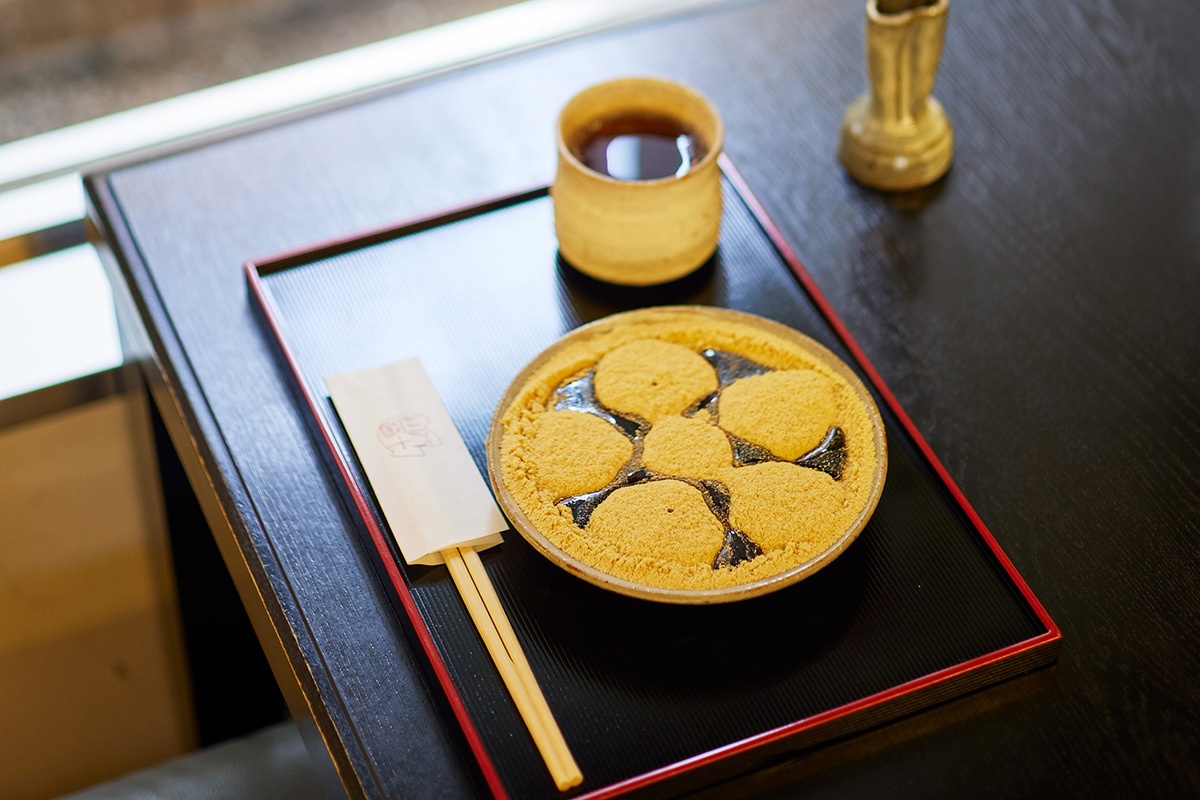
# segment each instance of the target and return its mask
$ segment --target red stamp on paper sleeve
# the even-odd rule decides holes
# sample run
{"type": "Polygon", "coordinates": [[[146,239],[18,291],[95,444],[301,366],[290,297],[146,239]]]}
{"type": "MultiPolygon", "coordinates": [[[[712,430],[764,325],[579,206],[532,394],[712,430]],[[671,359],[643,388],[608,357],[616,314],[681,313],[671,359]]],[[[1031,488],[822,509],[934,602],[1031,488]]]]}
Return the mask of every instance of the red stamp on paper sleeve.
{"type": "Polygon", "coordinates": [[[422,457],[426,454],[423,448],[441,446],[441,440],[429,427],[429,419],[423,414],[400,414],[384,420],[377,429],[377,439],[390,453],[393,458],[422,457]]]}

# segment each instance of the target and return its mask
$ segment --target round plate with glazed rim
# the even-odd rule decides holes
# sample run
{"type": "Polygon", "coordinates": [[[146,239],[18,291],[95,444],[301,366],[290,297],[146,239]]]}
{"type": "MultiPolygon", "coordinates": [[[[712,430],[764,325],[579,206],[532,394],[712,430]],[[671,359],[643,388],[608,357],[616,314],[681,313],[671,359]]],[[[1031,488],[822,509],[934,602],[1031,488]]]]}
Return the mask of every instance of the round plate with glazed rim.
{"type": "Polygon", "coordinates": [[[851,368],[817,342],[784,325],[743,312],[697,305],[640,309],[611,316],[573,330],[541,353],[516,376],[497,405],[486,444],[488,473],[498,500],[515,529],[542,554],[564,569],[596,585],[634,597],[679,604],[710,604],[760,596],[800,581],[830,563],[858,536],[876,507],[887,471],[885,428],[872,398],[851,368]]]}

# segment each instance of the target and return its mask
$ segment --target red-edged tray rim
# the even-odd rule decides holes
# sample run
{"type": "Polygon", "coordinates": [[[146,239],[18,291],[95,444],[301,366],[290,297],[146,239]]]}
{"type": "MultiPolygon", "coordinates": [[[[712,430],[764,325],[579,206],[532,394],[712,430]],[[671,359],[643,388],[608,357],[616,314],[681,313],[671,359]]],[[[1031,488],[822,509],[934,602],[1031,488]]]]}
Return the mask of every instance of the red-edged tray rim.
{"type": "MultiPolygon", "coordinates": [[[[614,797],[687,772],[713,762],[798,735],[835,720],[880,706],[995,663],[1056,644],[1061,638],[1061,632],[996,541],[846,327],[728,156],[720,155],[721,169],[829,324],[916,445],[1041,622],[1047,632],[866,697],[628,779],[575,796],[574,800],[597,800],[614,797]]],[[[500,800],[509,797],[392,555],[386,535],[377,523],[363,489],[354,478],[345,456],[322,420],[317,399],[305,381],[297,357],[282,329],[282,317],[262,279],[265,275],[361,247],[365,247],[545,196],[549,190],[545,186],[331,239],[245,262],[244,269],[252,297],[259,305],[304,400],[316,422],[405,611],[494,797],[500,800]]]]}

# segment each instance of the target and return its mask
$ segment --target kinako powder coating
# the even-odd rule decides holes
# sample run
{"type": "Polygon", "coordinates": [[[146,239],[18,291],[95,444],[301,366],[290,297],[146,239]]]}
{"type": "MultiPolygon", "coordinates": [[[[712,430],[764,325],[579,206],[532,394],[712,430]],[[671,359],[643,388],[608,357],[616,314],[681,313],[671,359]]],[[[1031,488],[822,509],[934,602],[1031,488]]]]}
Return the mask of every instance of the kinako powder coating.
{"type": "Polygon", "coordinates": [[[636,321],[616,318],[586,339],[567,343],[530,374],[503,415],[499,462],[503,483],[526,517],[548,540],[570,556],[602,572],[640,584],[669,589],[704,590],[757,582],[798,566],[825,552],[854,524],[870,499],[876,458],[871,416],[853,387],[828,364],[825,355],[738,320],[664,309],[638,312],[636,321]],[[604,497],[581,530],[562,499],[609,487],[636,450],[631,437],[600,416],[578,410],[555,410],[556,389],[591,372],[596,399],[610,410],[642,418],[650,424],[641,447],[641,464],[656,474],[692,479],[691,483],[668,479],[622,486],[604,497]],[[695,485],[701,480],[720,481],[729,490],[728,523],[762,549],[760,554],[734,566],[713,567],[726,530],[695,485]],[[719,390],[717,420],[694,403],[718,389],[718,373],[700,354],[710,348],[743,356],[774,371],[737,379],[719,390]],[[789,463],[816,447],[833,424],[845,434],[846,458],[840,480],[816,469],[789,463]],[[728,433],[759,446],[781,459],[735,467],[728,433]]]}

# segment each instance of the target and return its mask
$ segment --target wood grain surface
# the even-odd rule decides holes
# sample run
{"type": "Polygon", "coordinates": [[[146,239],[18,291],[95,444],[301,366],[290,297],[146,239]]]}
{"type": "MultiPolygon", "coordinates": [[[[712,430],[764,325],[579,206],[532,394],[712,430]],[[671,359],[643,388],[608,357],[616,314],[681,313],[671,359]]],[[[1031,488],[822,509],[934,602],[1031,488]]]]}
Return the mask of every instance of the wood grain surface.
{"type": "Polygon", "coordinates": [[[567,98],[586,85],[621,74],[653,73],[690,82],[711,97],[726,118],[726,148],[865,351],[1064,633],[1061,657],[1045,682],[1013,699],[991,693],[795,760],[721,788],[712,796],[1193,796],[1200,791],[1200,313],[1200,58],[1200,9],[1187,2],[962,3],[953,7],[936,92],[956,128],[956,161],[944,181],[917,195],[885,196],[855,185],[833,155],[842,110],[865,85],[861,4],[826,0],[756,2],[558,45],[89,178],[91,198],[190,436],[335,762],[352,795],[460,798],[482,790],[441,712],[317,454],[248,301],[239,267],[249,258],[551,180],[554,114],[567,98]]]}

